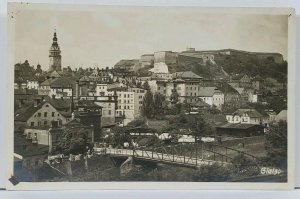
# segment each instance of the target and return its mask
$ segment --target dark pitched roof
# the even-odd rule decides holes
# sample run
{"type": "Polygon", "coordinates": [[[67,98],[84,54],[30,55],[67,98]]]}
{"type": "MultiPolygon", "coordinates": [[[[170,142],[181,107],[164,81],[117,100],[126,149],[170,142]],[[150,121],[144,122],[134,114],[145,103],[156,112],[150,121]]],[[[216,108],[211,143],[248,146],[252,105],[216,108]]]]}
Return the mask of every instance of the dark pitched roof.
{"type": "Polygon", "coordinates": [[[213,95],[216,91],[220,91],[215,87],[201,87],[199,90],[199,96],[209,97],[213,96],[213,95]]]}
{"type": "Polygon", "coordinates": [[[263,115],[255,109],[239,109],[237,110],[232,114],[236,115],[240,115],[240,116],[246,113],[247,115],[248,113],[249,117],[255,117],[253,118],[263,117],[263,115]]]}
{"type": "Polygon", "coordinates": [[[70,108],[71,102],[71,100],[69,99],[53,99],[49,97],[46,97],[45,99],[36,106],[34,106],[34,103],[32,103],[28,106],[24,108],[20,109],[15,112],[15,121],[18,121],[25,122],[35,113],[46,103],[48,103],[54,107],[60,114],[66,117],[70,117],[71,115],[72,114],[68,111],[63,110],[61,109],[66,109],[70,108]]]}
{"type": "Polygon", "coordinates": [[[210,107],[210,105],[204,102],[200,99],[196,100],[198,101],[192,103],[191,106],[198,107],[210,107]]]}
{"type": "Polygon", "coordinates": [[[40,109],[45,102],[44,102],[40,103],[40,104],[36,106],[35,107],[33,103],[31,104],[27,107],[20,109],[17,111],[16,111],[14,120],[17,121],[26,122],[34,113],[40,109]]]}
{"type": "Polygon", "coordinates": [[[54,99],[50,97],[46,96],[48,97],[45,97],[45,101],[49,102],[53,107],[59,110],[60,109],[65,109],[70,107],[72,101],[70,100],[72,99],[54,99]]]}
{"type": "Polygon", "coordinates": [[[75,85],[75,80],[74,82],[71,78],[61,77],[62,78],[57,78],[50,82],[50,86],[53,88],[70,88],[74,83],[75,85]]]}
{"type": "Polygon", "coordinates": [[[231,93],[229,94],[235,94],[239,95],[238,91],[233,88],[232,86],[227,83],[225,83],[221,85],[217,87],[217,88],[225,94],[231,93]]]}
{"type": "Polygon", "coordinates": [[[88,100],[79,100],[77,104],[78,107],[93,108],[100,108],[102,107],[96,104],[92,101],[88,100]]]}
{"type": "Polygon", "coordinates": [[[177,72],[174,74],[176,78],[177,77],[184,79],[201,79],[203,78],[191,71],[185,71],[183,72],[177,72]]]}
{"type": "Polygon", "coordinates": [[[50,78],[48,79],[47,79],[40,84],[40,86],[50,86],[51,82],[55,79],[50,78]]]}

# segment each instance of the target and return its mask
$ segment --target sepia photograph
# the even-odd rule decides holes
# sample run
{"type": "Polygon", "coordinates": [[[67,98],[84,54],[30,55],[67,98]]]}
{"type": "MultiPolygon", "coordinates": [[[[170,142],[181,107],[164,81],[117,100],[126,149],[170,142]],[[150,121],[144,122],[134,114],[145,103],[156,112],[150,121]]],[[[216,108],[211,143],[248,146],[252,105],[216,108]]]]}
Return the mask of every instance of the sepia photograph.
{"type": "Polygon", "coordinates": [[[292,9],[225,8],[126,6],[103,6],[8,3],[8,23],[10,68],[12,72],[12,94],[9,119],[8,144],[12,152],[8,154],[11,163],[8,183],[11,189],[33,189],[40,184],[58,185],[55,189],[64,189],[63,183],[70,187],[74,182],[79,189],[102,189],[107,187],[94,184],[101,183],[116,189],[120,183],[129,189],[139,189],[139,183],[145,183],[142,188],[173,188],[190,188],[189,183],[198,188],[220,189],[217,183],[225,183],[221,188],[238,189],[240,184],[253,188],[267,186],[272,189],[285,189],[293,187],[294,159],[294,119],[294,71],[294,50],[291,45],[294,41],[294,13],[292,9]]]}

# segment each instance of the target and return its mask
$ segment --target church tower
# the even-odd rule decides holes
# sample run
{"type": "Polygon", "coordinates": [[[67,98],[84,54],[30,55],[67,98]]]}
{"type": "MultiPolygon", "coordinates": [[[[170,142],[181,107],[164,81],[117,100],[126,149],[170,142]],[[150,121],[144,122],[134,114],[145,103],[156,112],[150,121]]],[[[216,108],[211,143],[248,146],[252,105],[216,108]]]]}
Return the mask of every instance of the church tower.
{"type": "Polygon", "coordinates": [[[60,71],[61,71],[61,54],[60,48],[57,42],[57,38],[56,31],[54,33],[53,42],[49,51],[49,58],[50,62],[49,65],[49,71],[55,71],[53,70],[60,71]]]}

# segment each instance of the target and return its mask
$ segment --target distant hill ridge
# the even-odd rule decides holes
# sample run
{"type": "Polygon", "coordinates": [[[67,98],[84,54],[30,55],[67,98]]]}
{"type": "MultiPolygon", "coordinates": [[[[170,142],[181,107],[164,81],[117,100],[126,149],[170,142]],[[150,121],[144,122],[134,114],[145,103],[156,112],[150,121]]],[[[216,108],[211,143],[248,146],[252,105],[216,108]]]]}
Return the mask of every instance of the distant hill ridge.
{"type": "Polygon", "coordinates": [[[284,60],[282,54],[274,52],[254,52],[232,49],[211,50],[201,51],[196,50],[193,48],[189,48],[185,51],[180,52],[164,51],[154,52],[154,54],[148,54],[142,55],[140,59],[128,60],[120,60],[115,66],[115,68],[121,68],[133,71],[138,71],[142,73],[146,72],[154,66],[154,63],[164,62],[168,66],[170,74],[171,73],[190,70],[201,76],[211,79],[214,79],[215,77],[224,78],[230,74],[246,74],[253,76],[260,74],[263,77],[272,77],[276,79],[286,79],[287,73],[287,64],[284,60]]]}

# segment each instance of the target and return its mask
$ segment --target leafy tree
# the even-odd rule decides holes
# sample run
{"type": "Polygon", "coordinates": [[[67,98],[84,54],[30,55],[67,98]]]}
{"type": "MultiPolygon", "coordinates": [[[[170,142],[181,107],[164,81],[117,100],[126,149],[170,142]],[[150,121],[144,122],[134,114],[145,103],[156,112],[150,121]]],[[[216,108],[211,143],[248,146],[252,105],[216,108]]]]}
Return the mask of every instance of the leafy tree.
{"type": "Polygon", "coordinates": [[[212,126],[208,123],[207,123],[203,117],[199,115],[199,116],[189,118],[188,120],[191,127],[193,131],[193,135],[194,135],[196,140],[198,139],[196,138],[200,136],[211,135],[215,135],[215,131],[212,126]]]}
{"type": "Polygon", "coordinates": [[[114,142],[116,146],[123,146],[124,142],[128,142],[130,141],[129,137],[125,133],[123,128],[118,128],[114,130],[114,142]]]}
{"type": "Polygon", "coordinates": [[[236,156],[231,160],[231,161],[234,166],[235,173],[236,173],[239,175],[247,176],[251,176],[258,175],[260,171],[258,164],[258,161],[251,158],[243,154],[241,154],[236,156]]]}
{"type": "Polygon", "coordinates": [[[165,101],[165,97],[161,94],[159,93],[155,93],[154,96],[153,107],[154,111],[154,115],[157,116],[163,114],[164,110],[163,109],[163,102],[165,101]]]}
{"type": "Polygon", "coordinates": [[[169,125],[170,125],[168,130],[183,128],[190,129],[195,137],[195,138],[197,141],[197,137],[201,136],[210,135],[215,135],[215,131],[213,127],[207,122],[205,120],[201,115],[188,115],[180,114],[179,116],[169,119],[169,125]]]}
{"type": "Polygon", "coordinates": [[[89,142],[88,144],[87,139],[86,130],[82,128],[78,129],[64,129],[60,140],[57,146],[57,151],[61,152],[68,155],[69,154],[83,154],[87,151],[87,147],[90,147],[89,142]],[[74,136],[74,134],[77,134],[77,136],[74,136]]]}
{"type": "Polygon", "coordinates": [[[177,104],[178,102],[179,95],[176,90],[177,89],[172,89],[172,94],[171,92],[170,100],[172,104],[177,104]]]}
{"type": "Polygon", "coordinates": [[[223,69],[228,73],[233,74],[248,74],[248,75],[253,77],[254,76],[259,75],[263,78],[270,77],[274,78],[278,80],[285,80],[287,76],[287,62],[280,63],[276,63],[274,59],[271,57],[264,58],[262,59],[255,57],[240,55],[218,55],[218,56],[214,58],[217,63],[217,64],[222,65],[223,69]]]}
{"type": "Polygon", "coordinates": [[[138,80],[136,84],[136,85],[138,88],[142,88],[142,85],[140,80],[138,80]]]}
{"type": "Polygon", "coordinates": [[[220,114],[221,111],[214,105],[213,105],[210,110],[209,110],[211,114],[220,114]]]}
{"type": "Polygon", "coordinates": [[[132,80],[132,84],[136,86],[137,84],[136,79],[134,77],[132,80]]]}
{"type": "Polygon", "coordinates": [[[129,142],[130,140],[130,139],[127,135],[126,133],[125,135],[125,129],[121,127],[115,127],[113,128],[112,129],[112,133],[106,138],[106,142],[107,142],[114,146],[115,147],[119,147],[123,146],[124,142],[129,142]]]}
{"type": "Polygon", "coordinates": [[[282,110],[285,110],[287,107],[287,102],[284,101],[281,97],[277,96],[270,96],[272,97],[267,97],[267,104],[268,102],[267,108],[270,109],[274,110],[277,114],[278,113],[282,110]]]}
{"type": "Polygon", "coordinates": [[[157,136],[153,135],[154,136],[147,136],[138,138],[137,143],[138,141],[139,146],[144,146],[146,147],[153,146],[159,143],[159,140],[157,136]]]}
{"type": "Polygon", "coordinates": [[[148,90],[146,91],[150,91],[150,86],[148,82],[149,81],[145,81],[143,85],[143,89],[148,90]]]}
{"type": "Polygon", "coordinates": [[[152,118],[154,114],[153,101],[153,93],[149,90],[148,90],[145,95],[143,100],[142,109],[142,115],[148,118],[152,118]]]}
{"type": "Polygon", "coordinates": [[[286,168],[287,166],[287,135],[288,137],[287,130],[287,123],[283,121],[281,121],[277,124],[272,124],[270,127],[269,131],[266,135],[265,150],[266,148],[268,158],[270,163],[274,165],[282,168],[286,168]]]}
{"type": "Polygon", "coordinates": [[[134,120],[128,123],[127,126],[130,126],[137,127],[145,125],[146,120],[144,119],[146,118],[141,118],[134,120]]]}

